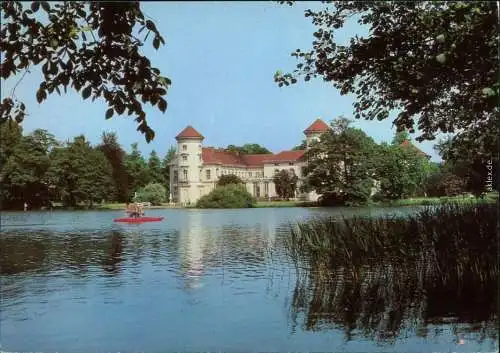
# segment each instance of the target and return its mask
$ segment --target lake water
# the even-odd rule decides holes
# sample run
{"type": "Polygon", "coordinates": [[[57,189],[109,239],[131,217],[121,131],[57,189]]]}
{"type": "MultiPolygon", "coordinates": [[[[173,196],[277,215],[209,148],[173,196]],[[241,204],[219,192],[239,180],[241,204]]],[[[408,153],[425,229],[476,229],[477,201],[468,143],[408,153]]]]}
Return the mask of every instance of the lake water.
{"type": "Polygon", "coordinates": [[[146,215],[167,217],[163,222],[132,225],[113,223],[114,218],[124,216],[122,211],[40,212],[2,212],[1,249],[1,350],[8,352],[171,352],[175,351],[276,352],[298,351],[349,352],[498,352],[496,324],[476,320],[472,323],[453,320],[457,313],[440,310],[442,316],[429,320],[423,325],[411,325],[413,317],[406,317],[392,335],[384,335],[372,324],[352,326],[347,304],[345,317],[322,308],[328,307],[299,297],[325,301],[334,294],[326,290],[319,294],[298,275],[294,265],[285,254],[282,243],[288,223],[324,215],[381,214],[389,212],[410,213],[411,208],[391,209],[342,209],[271,208],[238,210],[149,210],[146,215]],[[317,320],[311,325],[312,312],[317,320]],[[320,324],[330,319],[330,325],[320,324]]]}

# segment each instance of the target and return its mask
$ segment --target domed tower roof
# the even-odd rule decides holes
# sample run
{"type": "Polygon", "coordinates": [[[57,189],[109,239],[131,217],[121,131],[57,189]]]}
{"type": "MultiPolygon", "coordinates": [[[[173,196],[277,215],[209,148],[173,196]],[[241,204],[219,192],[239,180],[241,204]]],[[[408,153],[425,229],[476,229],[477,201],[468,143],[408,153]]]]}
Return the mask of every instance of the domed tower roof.
{"type": "Polygon", "coordinates": [[[304,134],[307,135],[313,134],[314,133],[320,133],[328,131],[330,128],[324,121],[319,118],[318,117],[305,131],[304,129],[304,134]]]}
{"type": "Polygon", "coordinates": [[[205,138],[199,132],[190,125],[189,125],[177,135],[176,138],[177,141],[181,140],[192,139],[198,140],[202,140],[205,138]]]}

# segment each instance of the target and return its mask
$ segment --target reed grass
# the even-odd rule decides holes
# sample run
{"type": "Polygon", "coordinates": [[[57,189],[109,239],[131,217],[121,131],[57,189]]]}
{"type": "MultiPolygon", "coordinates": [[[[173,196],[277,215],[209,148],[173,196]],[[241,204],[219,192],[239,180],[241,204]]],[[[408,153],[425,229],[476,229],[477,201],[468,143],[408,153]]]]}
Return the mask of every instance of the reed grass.
{"type": "Polygon", "coordinates": [[[295,260],[305,260],[313,266],[324,262],[331,268],[341,265],[357,265],[378,263],[383,259],[400,264],[418,261],[425,261],[433,267],[435,275],[446,281],[452,277],[461,278],[467,274],[476,276],[481,280],[499,274],[496,265],[496,244],[497,208],[495,204],[448,204],[421,209],[414,214],[406,217],[389,216],[373,219],[356,216],[351,218],[321,218],[299,223],[291,228],[290,234],[285,240],[285,247],[289,255],[295,260]]]}
{"type": "Polygon", "coordinates": [[[435,318],[441,318],[451,314],[460,320],[470,322],[488,322],[488,333],[491,338],[491,327],[497,327],[497,308],[496,283],[498,277],[496,228],[498,211],[494,204],[462,203],[428,207],[406,217],[387,216],[375,219],[359,217],[347,218],[318,218],[293,225],[285,242],[286,253],[296,265],[298,277],[291,307],[292,316],[295,320],[300,312],[304,314],[304,330],[315,330],[325,326],[344,327],[347,340],[356,329],[375,339],[390,340],[399,335],[400,331],[412,327],[422,334],[427,324],[435,318]]]}

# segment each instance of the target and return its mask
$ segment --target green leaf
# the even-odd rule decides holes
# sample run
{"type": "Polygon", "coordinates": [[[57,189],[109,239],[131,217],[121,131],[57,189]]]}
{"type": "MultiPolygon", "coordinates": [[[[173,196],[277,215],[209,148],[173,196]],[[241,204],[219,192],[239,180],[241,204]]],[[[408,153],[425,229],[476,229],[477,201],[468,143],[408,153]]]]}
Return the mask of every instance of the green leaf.
{"type": "Polygon", "coordinates": [[[105,118],[106,120],[111,118],[113,116],[114,112],[113,108],[109,108],[106,112],[105,118]]]}
{"type": "Polygon", "coordinates": [[[436,59],[439,63],[444,64],[446,61],[446,55],[443,53],[442,53],[438,55],[437,54],[436,59]]]}
{"type": "Polygon", "coordinates": [[[36,94],[37,102],[40,103],[47,97],[46,94],[45,90],[44,90],[40,88],[37,92],[36,94]]]}
{"type": "Polygon", "coordinates": [[[163,113],[165,112],[167,107],[167,103],[164,99],[160,97],[158,103],[158,107],[163,113]]]}
{"type": "Polygon", "coordinates": [[[155,26],[153,22],[149,20],[147,20],[146,23],[146,28],[149,30],[153,31],[155,30],[155,26]]]}
{"type": "Polygon", "coordinates": [[[92,91],[92,88],[90,84],[89,86],[88,86],[82,91],[82,95],[83,99],[87,99],[90,95],[92,91]]]}
{"type": "Polygon", "coordinates": [[[167,86],[172,84],[171,80],[170,79],[166,77],[160,76],[158,79],[158,80],[162,85],[167,86]]]}
{"type": "Polygon", "coordinates": [[[120,101],[116,103],[115,104],[115,108],[116,112],[120,115],[125,111],[125,105],[120,101]]]}
{"type": "Polygon", "coordinates": [[[50,12],[50,6],[48,2],[46,1],[42,1],[41,4],[42,8],[47,12],[50,12]]]}
{"type": "Polygon", "coordinates": [[[439,43],[444,43],[445,41],[445,35],[443,34],[441,34],[437,36],[436,39],[439,43]]]}

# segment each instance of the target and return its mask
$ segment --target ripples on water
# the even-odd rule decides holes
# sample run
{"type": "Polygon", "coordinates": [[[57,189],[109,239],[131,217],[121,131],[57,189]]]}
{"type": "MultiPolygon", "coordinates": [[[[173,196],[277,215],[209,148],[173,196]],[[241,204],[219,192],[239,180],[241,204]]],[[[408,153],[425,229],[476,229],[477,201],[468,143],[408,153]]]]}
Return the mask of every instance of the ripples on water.
{"type": "MultiPolygon", "coordinates": [[[[166,216],[166,222],[137,225],[119,225],[111,223],[119,212],[12,213],[2,215],[1,252],[1,349],[9,351],[198,351],[202,350],[253,351],[403,351],[493,351],[496,347],[496,334],[491,326],[479,321],[472,327],[459,323],[446,323],[442,316],[436,323],[411,324],[421,319],[407,310],[398,321],[402,329],[394,328],[391,335],[380,335],[395,320],[380,310],[380,296],[367,287],[370,276],[379,276],[381,283],[395,275],[390,272],[365,269],[365,280],[357,293],[349,283],[354,283],[349,274],[339,269],[334,276],[326,273],[299,275],[283,250],[282,242],[289,222],[324,214],[328,211],[294,208],[223,211],[153,210],[148,214],[166,216]],[[378,329],[385,322],[385,329],[378,329]]],[[[382,287],[376,289],[388,295],[409,297],[382,287]]],[[[416,308],[413,312],[422,313],[425,308],[416,308]]],[[[391,305],[401,305],[397,299],[391,305]]]]}

